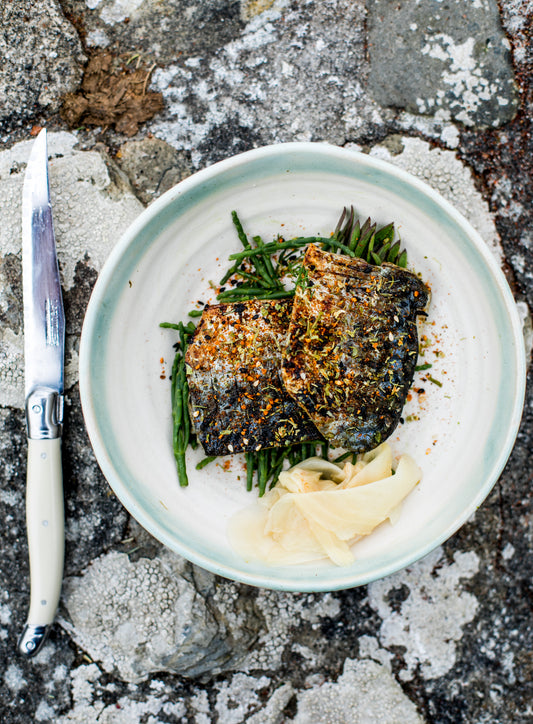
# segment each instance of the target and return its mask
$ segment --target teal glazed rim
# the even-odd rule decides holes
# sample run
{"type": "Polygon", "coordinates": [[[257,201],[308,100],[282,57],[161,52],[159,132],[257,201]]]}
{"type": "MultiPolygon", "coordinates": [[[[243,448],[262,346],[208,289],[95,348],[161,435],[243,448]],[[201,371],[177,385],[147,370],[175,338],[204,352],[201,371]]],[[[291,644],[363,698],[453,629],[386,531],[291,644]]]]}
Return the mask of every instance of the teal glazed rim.
{"type": "Polygon", "coordinates": [[[113,249],[98,278],[84,319],[79,360],[81,402],[88,432],[98,462],[111,487],[132,516],[148,531],[171,549],[202,567],[222,576],[253,585],[280,590],[311,591],[334,590],[361,585],[398,571],[424,556],[451,536],[475,511],[487,496],[499,477],[512,450],[520,424],[525,392],[526,365],[521,325],[514,299],[502,271],[481,237],[455,209],[428,185],[389,163],[358,152],[318,143],[288,143],[258,148],[220,162],[187,178],[154,202],[137,217],[113,249]],[[237,568],[227,561],[219,560],[199,542],[194,546],[179,537],[179,532],[158,521],[156,505],[137,493],[142,487],[116,439],[105,392],[105,373],[109,358],[109,332],[113,311],[124,288],[150,243],[181,216],[223,188],[227,190],[280,174],[319,172],[326,176],[353,177],[372,186],[399,194],[437,220],[444,232],[452,236],[467,261],[475,266],[482,284],[495,292],[490,296],[491,312],[499,333],[503,367],[498,394],[498,414],[494,418],[488,438],[488,452],[478,473],[480,482],[475,496],[439,531],[414,550],[399,550],[394,557],[376,561],[372,569],[355,574],[350,569],[328,568],[313,573],[309,567],[301,575],[296,569],[283,577],[267,567],[257,572],[237,568]],[[506,423],[502,435],[502,419],[506,423]]]}

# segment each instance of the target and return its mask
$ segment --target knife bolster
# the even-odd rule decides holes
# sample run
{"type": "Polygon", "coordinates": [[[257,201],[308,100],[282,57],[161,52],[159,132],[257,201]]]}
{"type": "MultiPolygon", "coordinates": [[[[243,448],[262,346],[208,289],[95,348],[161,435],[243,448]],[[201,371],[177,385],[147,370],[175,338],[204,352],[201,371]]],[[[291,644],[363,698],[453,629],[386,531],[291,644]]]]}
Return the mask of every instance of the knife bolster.
{"type": "Polygon", "coordinates": [[[58,393],[56,389],[45,387],[37,387],[26,397],[26,413],[27,435],[29,439],[55,439],[61,437],[63,416],[63,395],[58,393]]]}

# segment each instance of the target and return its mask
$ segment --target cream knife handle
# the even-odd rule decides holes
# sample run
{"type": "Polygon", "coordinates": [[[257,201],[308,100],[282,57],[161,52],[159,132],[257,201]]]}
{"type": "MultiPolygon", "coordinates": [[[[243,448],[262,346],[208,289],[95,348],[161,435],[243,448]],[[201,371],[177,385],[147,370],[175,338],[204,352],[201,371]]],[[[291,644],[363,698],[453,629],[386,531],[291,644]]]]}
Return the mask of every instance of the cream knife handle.
{"type": "Polygon", "coordinates": [[[19,651],[26,656],[33,656],[43,644],[50,625],[54,619],[59,600],[63,573],[64,551],[64,518],[63,485],[61,458],[61,437],[51,439],[28,439],[28,454],[26,504],[26,515],[30,570],[30,607],[27,622],[19,641],[19,651]]]}

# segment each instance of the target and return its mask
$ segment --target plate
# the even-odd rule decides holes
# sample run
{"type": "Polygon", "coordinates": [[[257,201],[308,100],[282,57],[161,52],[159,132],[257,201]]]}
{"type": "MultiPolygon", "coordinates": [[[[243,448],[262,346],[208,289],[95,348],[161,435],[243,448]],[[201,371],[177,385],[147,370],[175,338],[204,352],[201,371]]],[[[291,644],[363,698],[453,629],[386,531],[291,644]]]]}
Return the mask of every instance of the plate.
{"type": "Polygon", "coordinates": [[[521,326],[512,294],[500,269],[481,237],[458,212],[423,182],[381,160],[326,144],[290,143],[259,148],[225,160],[190,177],[159,198],[134,221],[112,251],[96,283],[84,321],[80,352],[80,391],[86,425],[99,465],[118,498],[137,521],[170,549],[216,574],[260,587],[298,591],[336,590],[364,584],[408,566],[448,538],[475,512],[497,480],[512,449],[520,421],[525,385],[525,359],[521,326]],[[236,209],[247,232],[271,240],[278,235],[330,235],[344,205],[353,205],[362,217],[371,216],[379,225],[394,221],[409,255],[409,263],[432,288],[430,315],[421,330],[424,354],[419,362],[433,365],[426,371],[418,372],[400,426],[390,440],[394,454],[409,452],[423,469],[423,480],[406,500],[396,525],[385,523],[354,547],[356,561],[344,569],[324,561],[300,566],[271,567],[247,560],[231,549],[227,536],[227,523],[236,510],[254,501],[256,493],[246,493],[242,456],[231,456],[196,471],[195,464],[204,456],[200,450],[188,452],[189,487],[179,488],[172,452],[169,377],[176,333],[159,327],[159,322],[184,320],[196,301],[215,302],[213,287],[228,267],[227,256],[240,248],[231,220],[231,211],[236,209]]]}

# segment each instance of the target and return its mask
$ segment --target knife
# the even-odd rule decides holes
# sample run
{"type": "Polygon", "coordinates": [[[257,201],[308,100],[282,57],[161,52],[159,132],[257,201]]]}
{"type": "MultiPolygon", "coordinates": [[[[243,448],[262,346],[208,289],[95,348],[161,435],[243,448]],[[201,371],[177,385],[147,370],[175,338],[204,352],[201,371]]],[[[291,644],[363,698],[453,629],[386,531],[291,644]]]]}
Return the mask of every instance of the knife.
{"type": "Polygon", "coordinates": [[[42,129],[34,142],[25,175],[22,200],[22,246],[26,422],[28,439],[26,493],[26,517],[30,570],[30,604],[27,622],[18,641],[18,651],[28,658],[37,653],[42,646],[55,616],[60,595],[63,571],[64,547],[64,515],[61,440],[63,415],[65,323],[54,234],[48,176],[48,158],[46,129],[42,129]]]}

